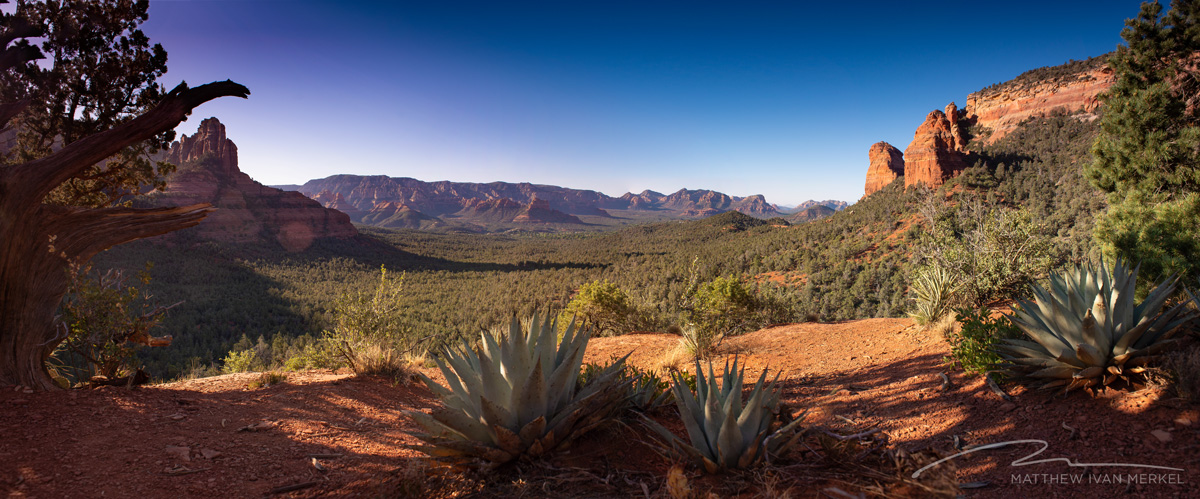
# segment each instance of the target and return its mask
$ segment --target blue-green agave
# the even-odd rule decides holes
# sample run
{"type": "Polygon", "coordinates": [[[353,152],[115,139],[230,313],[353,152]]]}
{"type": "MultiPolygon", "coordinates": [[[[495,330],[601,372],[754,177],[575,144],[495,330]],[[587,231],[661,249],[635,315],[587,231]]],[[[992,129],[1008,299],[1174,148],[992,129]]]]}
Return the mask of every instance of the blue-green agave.
{"type": "Polygon", "coordinates": [[[1037,381],[1047,388],[1062,387],[1066,389],[1105,387],[1118,380],[1129,382],[1130,376],[1145,372],[1145,366],[1157,360],[1163,351],[1176,343],[1174,335],[1194,318],[1184,302],[1164,310],[1165,303],[1174,292],[1176,279],[1168,279],[1154,287],[1142,302],[1135,303],[1135,291],[1138,268],[1131,269],[1118,260],[1110,273],[1102,262],[1096,267],[1082,265],[1070,271],[1051,275],[1048,286],[1032,285],[1034,301],[1019,300],[1014,314],[1008,317],[1026,334],[1027,339],[1005,339],[996,349],[1008,363],[1006,370],[1011,374],[1037,381]]]}
{"type": "Polygon", "coordinates": [[[726,362],[720,386],[709,361],[707,376],[696,361],[696,392],[692,392],[681,374],[672,373],[672,389],[679,412],[689,436],[689,442],[684,441],[659,424],[647,418],[645,423],[669,444],[672,449],[702,466],[710,473],[732,468],[747,468],[770,455],[777,455],[795,444],[802,434],[798,430],[801,416],[784,425],[778,420],[780,393],[775,388],[778,376],[768,384],[765,369],[743,405],[742,393],[744,369],[738,370],[738,361],[735,357],[732,366],[726,362]]]}
{"type": "Polygon", "coordinates": [[[460,350],[446,349],[436,363],[447,380],[448,388],[421,374],[429,389],[440,397],[443,405],[429,413],[405,411],[425,432],[413,434],[426,444],[411,446],[436,458],[458,462],[480,462],[489,466],[496,466],[525,456],[532,457],[568,446],[572,440],[609,419],[627,393],[622,375],[625,358],[620,359],[604,369],[581,387],[577,386],[583,355],[590,336],[588,331],[571,323],[558,343],[556,323],[548,316],[543,322],[535,315],[526,331],[514,317],[507,334],[500,338],[484,332],[477,351],[464,344],[460,350]]]}

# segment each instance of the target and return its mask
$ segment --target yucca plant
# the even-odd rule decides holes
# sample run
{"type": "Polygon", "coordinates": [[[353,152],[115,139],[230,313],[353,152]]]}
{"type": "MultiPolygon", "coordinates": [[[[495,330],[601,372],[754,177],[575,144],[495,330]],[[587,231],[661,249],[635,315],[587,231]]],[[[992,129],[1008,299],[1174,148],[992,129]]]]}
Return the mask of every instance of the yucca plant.
{"type": "Polygon", "coordinates": [[[421,374],[422,379],[444,404],[429,414],[413,411],[404,411],[428,433],[413,433],[427,444],[411,446],[436,458],[460,463],[481,462],[488,466],[496,466],[526,456],[534,457],[567,446],[575,438],[604,422],[626,393],[621,375],[625,359],[618,359],[582,387],[576,387],[583,355],[590,336],[588,331],[571,323],[557,343],[557,326],[549,314],[544,322],[535,315],[525,331],[515,317],[511,322],[508,333],[499,337],[484,332],[477,351],[465,344],[459,350],[445,349],[436,361],[447,382],[447,388],[421,374]]]}
{"type": "Polygon", "coordinates": [[[707,376],[701,369],[700,362],[696,361],[696,392],[689,390],[684,379],[676,373],[672,373],[672,389],[679,412],[689,436],[689,442],[684,441],[659,424],[647,418],[645,423],[669,444],[674,452],[680,453],[700,465],[710,473],[732,468],[746,468],[771,455],[777,455],[792,446],[801,436],[797,429],[801,421],[799,417],[786,424],[780,423],[776,414],[779,409],[780,393],[774,388],[779,374],[769,384],[765,382],[767,373],[765,369],[743,405],[742,393],[744,369],[738,370],[738,362],[735,357],[732,366],[726,362],[720,386],[709,362],[707,376]]]}
{"type": "Polygon", "coordinates": [[[919,324],[923,326],[936,321],[949,311],[958,288],[958,284],[951,272],[940,266],[933,265],[920,272],[913,281],[910,288],[914,301],[914,307],[909,314],[919,324]]]}
{"type": "Polygon", "coordinates": [[[1141,303],[1135,303],[1135,291],[1138,268],[1130,269],[1119,259],[1110,273],[1102,261],[1098,267],[1082,265],[1068,272],[1051,274],[1047,289],[1035,284],[1031,288],[1035,301],[1020,300],[1010,318],[1029,339],[1005,339],[997,350],[1008,362],[1007,372],[1043,383],[1046,388],[1063,387],[1068,391],[1077,388],[1105,387],[1118,380],[1129,382],[1131,376],[1144,372],[1146,365],[1160,359],[1159,354],[1176,342],[1172,337],[1194,317],[1182,303],[1164,311],[1164,305],[1175,289],[1175,278],[1170,278],[1154,287],[1141,303]]]}

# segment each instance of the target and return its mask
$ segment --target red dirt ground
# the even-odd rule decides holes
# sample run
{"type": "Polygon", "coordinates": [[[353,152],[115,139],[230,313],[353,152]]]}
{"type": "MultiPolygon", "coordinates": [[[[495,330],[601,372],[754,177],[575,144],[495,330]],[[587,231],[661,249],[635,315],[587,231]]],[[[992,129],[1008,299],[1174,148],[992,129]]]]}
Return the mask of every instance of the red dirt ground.
{"type": "MultiPolygon", "coordinates": [[[[249,390],[254,374],[238,374],[144,387],[27,393],[19,387],[0,387],[0,491],[11,497],[263,497],[282,487],[305,484],[305,488],[273,494],[279,497],[480,496],[572,497],[668,496],[663,478],[671,463],[641,443],[648,435],[634,424],[613,427],[584,438],[572,449],[543,462],[521,464],[519,472],[468,480],[469,472],[425,464],[402,445],[416,442],[404,432],[416,429],[401,413],[402,409],[429,410],[437,401],[423,386],[323,372],[292,373],[284,384],[249,390]]],[[[1044,440],[1050,447],[1032,460],[1061,457],[1084,463],[1121,463],[1183,468],[1181,472],[1128,467],[1072,467],[1060,461],[1024,466],[1011,464],[1041,447],[1026,443],[962,456],[943,464],[957,466],[959,483],[987,484],[962,491],[966,497],[1200,497],[1197,407],[1171,397],[1166,387],[1154,386],[1137,392],[1111,391],[1097,395],[1037,392],[1006,384],[1013,401],[1002,400],[982,379],[951,370],[943,362],[949,348],[937,332],[919,330],[906,319],[874,319],[830,324],[796,324],[770,328],[725,341],[723,352],[738,355],[755,377],[764,367],[779,373],[784,402],[795,410],[807,409],[806,425],[844,435],[877,431],[864,439],[907,451],[936,450],[944,457],[955,453],[954,438],[966,446],[1025,439],[1044,440]],[[943,389],[942,373],[946,373],[951,384],[943,389]]],[[[806,482],[801,475],[826,470],[829,451],[813,445],[810,440],[791,464],[733,477],[703,478],[695,468],[688,471],[698,490],[708,489],[719,496],[755,496],[785,490],[795,497],[840,497],[837,491],[883,491],[892,496],[919,496],[926,493],[897,487],[855,488],[865,483],[824,478],[806,482]]],[[[586,358],[596,362],[633,352],[629,362],[650,369],[669,363],[678,338],[657,333],[593,339],[586,358]]],[[[655,418],[682,432],[669,413],[655,418]]]]}

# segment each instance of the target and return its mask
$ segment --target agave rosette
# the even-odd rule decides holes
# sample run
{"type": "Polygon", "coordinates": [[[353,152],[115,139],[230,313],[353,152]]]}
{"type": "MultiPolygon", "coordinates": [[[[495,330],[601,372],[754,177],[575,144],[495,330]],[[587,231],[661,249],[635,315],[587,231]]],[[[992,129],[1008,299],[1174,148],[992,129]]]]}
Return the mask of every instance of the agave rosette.
{"type": "Polygon", "coordinates": [[[1102,262],[1097,268],[1084,265],[1068,272],[1051,276],[1047,287],[1032,285],[1034,301],[1021,300],[1009,318],[1027,335],[1028,339],[1005,339],[996,349],[1008,362],[1007,372],[1044,383],[1045,388],[1062,387],[1066,389],[1105,387],[1120,379],[1129,383],[1131,375],[1143,374],[1147,365],[1158,360],[1163,351],[1176,343],[1175,334],[1194,317],[1186,308],[1186,302],[1164,310],[1165,304],[1175,290],[1175,278],[1168,279],[1153,288],[1142,302],[1136,304],[1135,291],[1138,268],[1130,269],[1118,259],[1111,273],[1102,262]]]}
{"type": "Polygon", "coordinates": [[[681,374],[672,373],[672,389],[679,412],[689,436],[689,441],[684,441],[659,424],[647,418],[645,423],[676,451],[702,466],[710,473],[732,468],[746,468],[771,455],[777,455],[792,446],[802,435],[797,429],[801,421],[799,417],[786,424],[777,424],[780,395],[775,387],[778,376],[768,384],[765,369],[743,405],[742,395],[744,367],[739,371],[736,357],[731,365],[727,360],[719,386],[710,361],[707,376],[701,369],[700,362],[696,361],[696,393],[691,392],[681,374]]]}
{"type": "Polygon", "coordinates": [[[436,363],[448,382],[446,387],[421,374],[422,379],[443,403],[429,414],[416,411],[404,411],[426,431],[412,434],[426,443],[412,447],[437,458],[458,462],[481,461],[492,467],[526,456],[534,457],[567,446],[573,439],[604,422],[625,394],[622,375],[625,358],[620,359],[600,372],[582,387],[576,387],[583,356],[590,334],[571,322],[558,343],[556,326],[550,315],[541,323],[536,314],[525,331],[514,317],[507,334],[500,338],[484,333],[478,351],[464,344],[460,350],[446,349],[436,363]]]}

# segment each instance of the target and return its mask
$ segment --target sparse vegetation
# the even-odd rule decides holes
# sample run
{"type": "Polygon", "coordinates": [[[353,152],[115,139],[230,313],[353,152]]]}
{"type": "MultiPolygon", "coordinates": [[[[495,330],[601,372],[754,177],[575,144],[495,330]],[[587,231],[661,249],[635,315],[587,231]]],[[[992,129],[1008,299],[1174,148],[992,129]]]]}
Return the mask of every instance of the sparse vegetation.
{"type": "Polygon", "coordinates": [[[978,374],[985,374],[993,370],[1002,359],[995,349],[1000,340],[1020,338],[1020,331],[1005,317],[992,317],[990,308],[961,308],[955,311],[959,328],[951,329],[947,335],[947,340],[950,344],[953,360],[959,363],[966,372],[978,374]]]}

